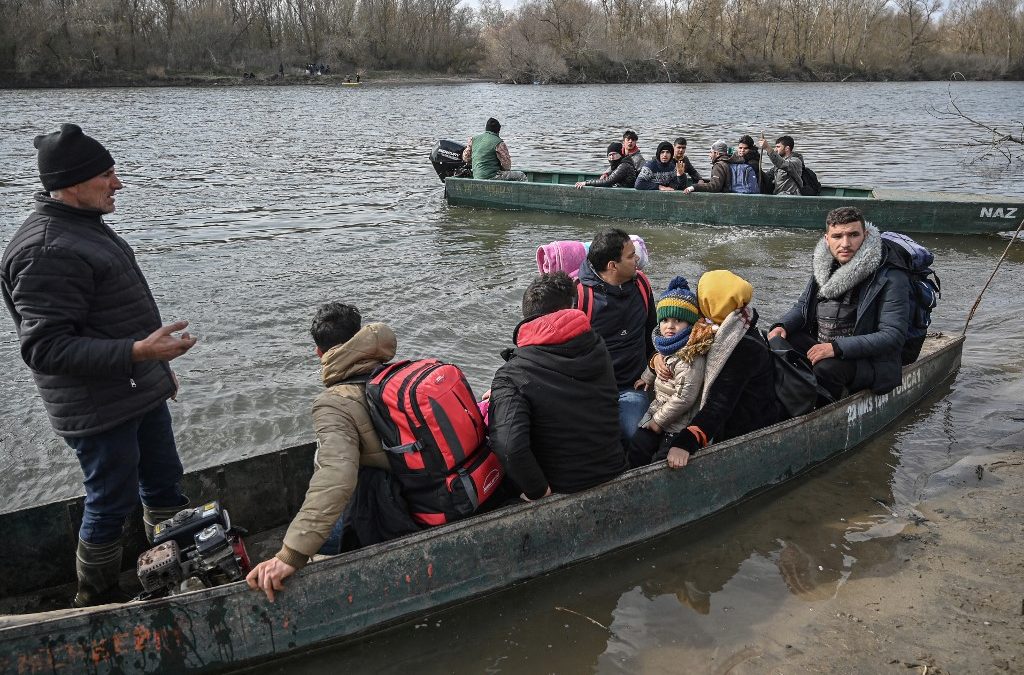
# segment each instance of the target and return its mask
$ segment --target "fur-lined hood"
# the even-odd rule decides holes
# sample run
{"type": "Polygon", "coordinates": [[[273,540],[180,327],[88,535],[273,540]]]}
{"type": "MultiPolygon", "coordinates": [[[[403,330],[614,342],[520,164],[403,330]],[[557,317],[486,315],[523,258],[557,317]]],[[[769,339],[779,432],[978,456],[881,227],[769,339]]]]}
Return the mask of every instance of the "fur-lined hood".
{"type": "Polygon", "coordinates": [[[834,300],[840,298],[874,273],[883,262],[884,254],[880,231],[872,224],[866,221],[865,226],[866,234],[864,242],[851,260],[833,271],[832,267],[835,260],[830,251],[825,238],[820,239],[813,254],[813,267],[814,277],[819,287],[818,294],[830,300],[834,300]]]}

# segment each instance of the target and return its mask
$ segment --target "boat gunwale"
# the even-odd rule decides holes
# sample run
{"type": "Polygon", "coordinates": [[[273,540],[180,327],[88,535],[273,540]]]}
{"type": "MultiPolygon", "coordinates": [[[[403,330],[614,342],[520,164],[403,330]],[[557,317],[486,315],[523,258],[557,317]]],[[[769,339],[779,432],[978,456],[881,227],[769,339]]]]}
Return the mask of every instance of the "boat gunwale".
{"type": "MultiPolygon", "coordinates": [[[[310,573],[298,572],[302,576],[327,576],[334,568],[355,566],[362,560],[401,549],[427,545],[438,538],[453,538],[466,529],[483,529],[485,525],[499,520],[512,519],[530,510],[554,508],[581,495],[619,488],[624,484],[639,482],[651,473],[676,471],[662,462],[629,470],[611,480],[584,491],[570,494],[556,494],[543,499],[509,506],[389,541],[367,546],[317,563],[310,573]]],[[[183,610],[192,605],[243,592],[257,593],[244,587],[244,580],[139,603],[114,604],[80,609],[68,609],[4,617],[12,623],[0,627],[0,639],[28,630],[35,632],[49,624],[61,622],[69,626],[91,623],[102,617],[136,609],[150,612],[171,604],[183,610]]],[[[551,573],[693,525],[732,507],[801,477],[815,468],[846,454],[898,419],[956,373],[958,369],[954,367],[933,382],[898,413],[865,439],[817,461],[808,463],[784,479],[759,486],[716,510],[638,541],[628,541],[595,554],[571,559],[542,573],[551,573]]],[[[801,416],[786,420],[713,445],[691,458],[691,464],[711,462],[717,456],[744,444],[808,423],[875,396],[869,389],[861,391],[801,416]]],[[[962,346],[966,339],[964,335],[946,335],[941,333],[934,336],[941,344],[904,369],[904,376],[962,346]]],[[[380,624],[338,637],[339,641],[359,636],[402,621],[400,616],[380,624]]],[[[496,588],[475,593],[455,601],[439,605],[438,609],[496,591],[496,588]]],[[[523,583],[523,579],[508,584],[523,583]]]]}

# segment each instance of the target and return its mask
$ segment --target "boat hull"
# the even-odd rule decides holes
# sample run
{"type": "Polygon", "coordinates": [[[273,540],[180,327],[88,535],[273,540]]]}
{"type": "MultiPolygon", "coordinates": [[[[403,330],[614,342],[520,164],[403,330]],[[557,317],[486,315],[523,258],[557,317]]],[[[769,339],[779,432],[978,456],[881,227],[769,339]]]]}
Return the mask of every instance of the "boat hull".
{"type": "Polygon", "coordinates": [[[215,671],[368,632],[396,621],[523,581],[687,525],[778,485],[866,441],[950,378],[960,365],[963,337],[930,339],[922,358],[904,371],[903,385],[880,397],[863,392],[805,416],[716,445],[696,456],[685,470],[669,470],[663,463],[634,470],[611,482],[576,495],[561,495],[504,509],[314,564],[290,579],[274,605],[239,583],[155,601],[26,617],[26,624],[0,629],[0,671],[27,672],[88,669],[92,672],[110,672],[118,669],[193,672],[215,671]]]}
{"type": "Polygon", "coordinates": [[[823,229],[827,212],[840,206],[856,206],[864,212],[866,218],[884,229],[912,233],[949,234],[993,233],[1013,230],[1024,215],[1024,198],[825,186],[822,196],[748,195],[725,193],[692,193],[645,191],[622,188],[572,188],[575,182],[595,177],[590,174],[530,171],[526,182],[477,180],[465,178],[448,178],[445,182],[445,196],[450,205],[513,210],[536,210],[609,217],[698,224],[783,227],[823,229]]]}

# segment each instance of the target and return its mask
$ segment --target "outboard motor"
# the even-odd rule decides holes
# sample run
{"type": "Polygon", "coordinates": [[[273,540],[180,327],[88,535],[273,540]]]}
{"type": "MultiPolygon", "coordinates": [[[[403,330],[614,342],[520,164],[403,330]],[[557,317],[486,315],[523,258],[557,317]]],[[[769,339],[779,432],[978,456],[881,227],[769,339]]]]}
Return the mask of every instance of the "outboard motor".
{"type": "Polygon", "coordinates": [[[462,160],[462,153],[466,146],[450,140],[438,140],[430,154],[430,159],[439,177],[443,181],[449,177],[460,177],[471,176],[471,172],[467,163],[462,160]]]}
{"type": "Polygon", "coordinates": [[[137,562],[137,574],[143,589],[142,599],[163,597],[202,588],[208,588],[242,579],[252,567],[242,537],[244,533],[240,528],[232,527],[229,515],[215,500],[197,508],[182,510],[172,518],[157,524],[154,529],[153,542],[155,546],[140,555],[137,562]]]}

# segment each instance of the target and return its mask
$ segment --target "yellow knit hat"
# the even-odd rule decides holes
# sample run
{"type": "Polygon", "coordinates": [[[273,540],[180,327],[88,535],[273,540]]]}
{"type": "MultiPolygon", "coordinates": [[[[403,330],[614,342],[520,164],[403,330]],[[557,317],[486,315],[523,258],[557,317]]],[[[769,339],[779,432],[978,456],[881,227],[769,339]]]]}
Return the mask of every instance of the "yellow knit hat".
{"type": "Polygon", "coordinates": [[[703,274],[698,283],[697,293],[701,314],[716,324],[720,324],[735,310],[748,304],[752,297],[753,289],[750,283],[730,271],[724,270],[713,270],[703,274]]]}

